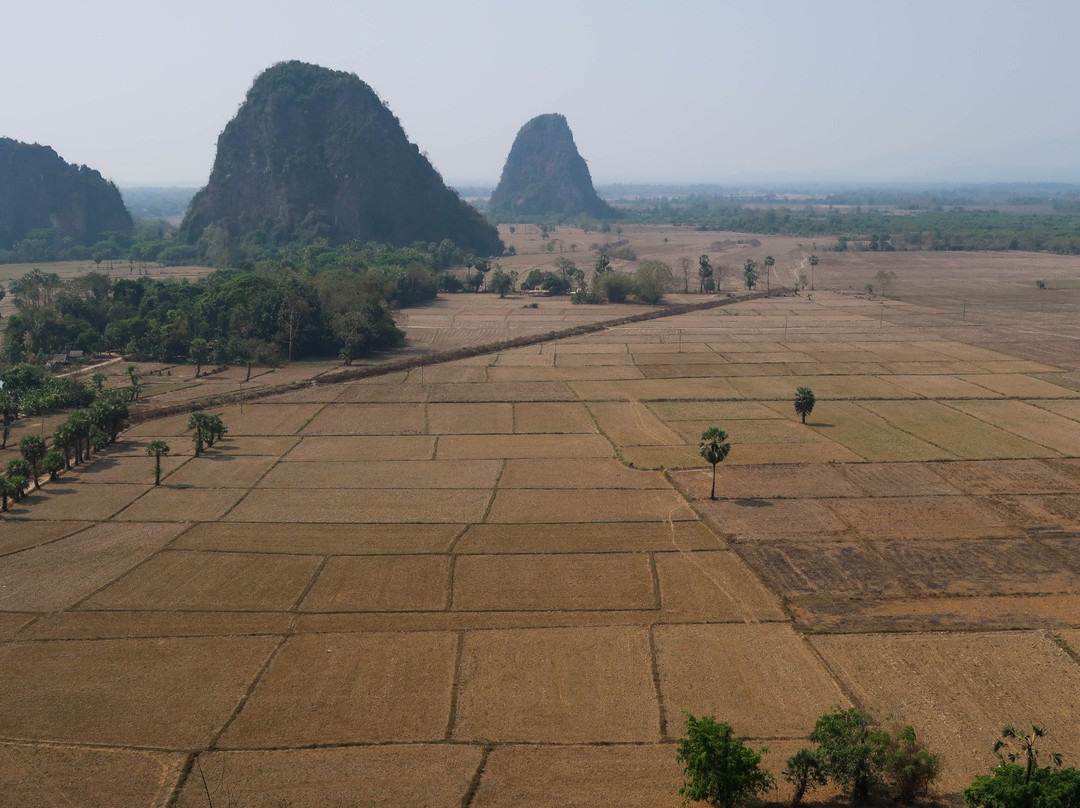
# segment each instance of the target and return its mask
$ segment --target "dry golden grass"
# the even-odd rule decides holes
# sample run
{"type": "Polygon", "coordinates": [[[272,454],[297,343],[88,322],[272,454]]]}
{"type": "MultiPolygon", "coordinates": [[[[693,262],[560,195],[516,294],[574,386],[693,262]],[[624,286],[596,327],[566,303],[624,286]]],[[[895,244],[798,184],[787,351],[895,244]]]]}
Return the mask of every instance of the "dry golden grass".
{"type": "Polygon", "coordinates": [[[561,743],[639,741],[659,741],[659,709],[653,686],[648,635],[644,627],[506,630],[467,633],[461,663],[457,709],[453,737],[458,740],[529,741],[561,743]]]}
{"type": "Polygon", "coordinates": [[[687,504],[673,491],[660,489],[650,490],[611,490],[598,498],[594,492],[570,489],[556,490],[534,490],[504,489],[497,492],[487,517],[488,523],[551,523],[555,522],[674,521],[694,520],[695,516],[687,504]]]}
{"type": "Polygon", "coordinates": [[[0,732],[8,739],[174,749],[204,747],[224,724],[279,640],[272,637],[230,637],[226,638],[167,638],[82,641],[9,642],[0,647],[0,717],[0,732]]]}
{"type": "Polygon", "coordinates": [[[507,403],[493,403],[486,402],[467,404],[429,404],[427,408],[427,430],[429,434],[441,435],[458,434],[511,434],[514,430],[514,405],[507,403]]]}
{"type": "Polygon", "coordinates": [[[989,634],[860,635],[815,637],[810,640],[847,688],[862,704],[874,704],[900,721],[917,726],[921,738],[942,758],[943,770],[939,786],[954,793],[995,764],[992,748],[1003,725],[1029,726],[1034,723],[1046,728],[1055,749],[1080,749],[1080,730],[1074,720],[1080,688],[1080,667],[1043,632],[1000,632],[989,634]]]}
{"type": "Polygon", "coordinates": [[[276,489],[257,489],[250,492],[227,516],[227,521],[282,523],[296,522],[311,523],[469,523],[481,520],[491,496],[490,489],[446,489],[434,490],[412,489],[326,489],[294,490],[289,496],[276,489]]]}
{"type": "Polygon", "coordinates": [[[173,546],[181,549],[326,555],[366,555],[430,553],[446,553],[455,537],[463,531],[465,525],[413,524],[332,524],[213,522],[198,524],[181,536],[173,546]]]}
{"type": "Polygon", "coordinates": [[[555,434],[596,433],[598,429],[588,409],[581,402],[528,402],[514,404],[514,432],[518,434],[543,433],[555,434]]]}
{"type": "Polygon", "coordinates": [[[503,463],[497,460],[435,460],[413,461],[388,460],[384,461],[320,462],[298,462],[278,464],[258,483],[259,487],[291,490],[316,488],[343,489],[398,488],[405,489],[458,488],[477,488],[494,487],[503,463]]]}
{"type": "Polygon", "coordinates": [[[380,557],[359,556],[329,559],[300,606],[303,611],[343,612],[356,611],[438,611],[446,607],[449,599],[450,557],[430,555],[413,556],[396,555],[380,557]]]}
{"type": "Polygon", "coordinates": [[[443,740],[449,718],[457,638],[452,632],[415,632],[299,635],[288,638],[220,742],[224,749],[235,749],[341,743],[443,740]]]}
{"type": "Polygon", "coordinates": [[[421,436],[351,436],[329,437],[316,436],[304,438],[282,458],[286,461],[339,461],[426,460],[434,457],[436,441],[435,437],[421,436]]]}
{"type": "Polygon", "coordinates": [[[206,552],[162,552],[88,599],[81,607],[91,609],[197,611],[286,611],[293,607],[313,579],[320,565],[319,558],[308,556],[206,552]]]}
{"type": "Polygon", "coordinates": [[[177,804],[177,808],[210,808],[206,789],[214,805],[228,804],[233,799],[244,805],[276,806],[287,805],[291,808],[322,808],[326,806],[355,804],[376,808],[398,808],[409,805],[451,806],[460,804],[481,762],[481,747],[464,745],[407,744],[296,750],[213,752],[200,755],[198,764],[206,778],[205,789],[202,778],[189,778],[177,804]]]}
{"type": "Polygon", "coordinates": [[[638,554],[590,554],[530,555],[471,555],[461,557],[455,565],[453,608],[466,611],[589,610],[649,610],[657,608],[659,595],[654,589],[651,567],[647,558],[638,554]]]}
{"type": "Polygon", "coordinates": [[[302,430],[304,435],[416,435],[424,433],[424,409],[417,405],[373,404],[329,404],[307,423],[302,430]]]}
{"type": "Polygon", "coordinates": [[[441,459],[491,459],[568,458],[610,458],[613,454],[612,445],[601,435],[500,435],[469,436],[455,435],[440,437],[436,456],[441,459]]]}
{"type": "Polygon", "coordinates": [[[576,552],[585,553],[630,552],[713,549],[727,547],[726,543],[698,521],[677,522],[508,524],[475,524],[470,526],[454,549],[461,554],[540,553],[576,552]]]}
{"type": "Polygon", "coordinates": [[[247,489],[239,488],[175,488],[163,485],[149,490],[144,495],[115,516],[116,520],[152,522],[182,522],[220,519],[246,494],[247,489]]]}
{"type": "Polygon", "coordinates": [[[835,706],[847,704],[847,698],[814,653],[788,625],[772,624],[744,625],[711,625],[658,626],[655,630],[660,687],[668,714],[675,717],[685,710],[697,715],[722,716],[739,734],[760,737],[800,737],[808,734],[818,716],[835,706]]]}

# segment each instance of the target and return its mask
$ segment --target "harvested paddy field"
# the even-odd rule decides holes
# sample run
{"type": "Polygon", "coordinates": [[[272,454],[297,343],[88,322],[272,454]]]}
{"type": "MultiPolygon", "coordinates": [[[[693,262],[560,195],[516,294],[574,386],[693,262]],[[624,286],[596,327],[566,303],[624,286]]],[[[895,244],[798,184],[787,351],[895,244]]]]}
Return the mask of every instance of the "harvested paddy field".
{"type": "MultiPolygon", "coordinates": [[[[1033,336],[1010,343],[1008,330],[1022,313],[1027,334],[1075,333],[1062,308],[1039,318],[1023,294],[1011,312],[997,282],[962,314],[918,294],[912,303],[828,292],[743,302],[371,379],[324,385],[215,409],[230,428],[226,438],[195,459],[180,415],[142,422],[103,456],[43,485],[0,519],[0,783],[11,804],[240,805],[677,805],[681,777],[674,759],[684,710],[714,715],[769,749],[768,764],[777,774],[824,710],[849,703],[911,722],[944,760],[939,796],[947,803],[992,763],[991,745],[1004,723],[1046,725],[1049,745],[1076,764],[1080,676],[1080,343],[1072,339],[1045,351],[1033,336]],[[717,501],[710,501],[711,470],[698,455],[698,437],[710,425],[727,430],[732,452],[716,471],[717,501]],[[146,444],[157,437],[174,446],[157,488],[146,444]],[[803,425],[790,402],[800,384],[814,389],[818,402],[803,425]]],[[[410,334],[431,331],[430,346],[545,325],[550,303],[519,313],[491,297],[458,296],[409,317],[410,334]]],[[[867,269],[846,256],[819,265],[817,283],[843,289],[867,269]]],[[[779,238],[769,247],[792,280],[806,252],[779,238]]],[[[1080,274],[1076,259],[1061,259],[1060,274],[1080,274]]]]}

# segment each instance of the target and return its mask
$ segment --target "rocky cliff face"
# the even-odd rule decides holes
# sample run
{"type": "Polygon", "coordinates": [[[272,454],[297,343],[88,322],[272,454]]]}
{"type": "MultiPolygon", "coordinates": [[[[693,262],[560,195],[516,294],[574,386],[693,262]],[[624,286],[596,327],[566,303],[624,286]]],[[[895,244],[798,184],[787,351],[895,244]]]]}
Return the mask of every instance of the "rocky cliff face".
{"type": "Polygon", "coordinates": [[[565,117],[560,114],[545,114],[530,120],[519,130],[506,161],[499,184],[493,193],[488,207],[488,216],[496,221],[512,221],[523,218],[552,215],[570,217],[583,214],[599,218],[614,218],[618,213],[601,199],[595,191],[587,165],[579,153],[565,117]]]}
{"type": "Polygon", "coordinates": [[[0,248],[6,248],[23,239],[29,231],[39,228],[57,228],[76,245],[94,244],[105,231],[130,232],[134,225],[116,185],[104,179],[97,170],[67,163],[51,147],[0,138],[0,248]]]}
{"type": "Polygon", "coordinates": [[[181,237],[194,244],[211,224],[225,229],[231,240],[267,245],[320,236],[335,244],[355,240],[400,245],[449,239],[465,249],[487,255],[503,252],[496,230],[451,190],[407,136],[396,118],[368,85],[352,74],[294,61],[275,65],[258,76],[239,111],[220,136],[209,184],[194,197],[181,227],[181,237]]]}

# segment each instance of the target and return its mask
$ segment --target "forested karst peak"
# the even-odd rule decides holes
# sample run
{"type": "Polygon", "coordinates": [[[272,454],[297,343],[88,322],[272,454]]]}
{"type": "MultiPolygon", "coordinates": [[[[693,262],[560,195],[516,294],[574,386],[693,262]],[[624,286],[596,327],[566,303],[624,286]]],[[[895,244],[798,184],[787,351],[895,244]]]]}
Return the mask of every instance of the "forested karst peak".
{"type": "Polygon", "coordinates": [[[30,235],[52,241],[60,238],[70,244],[89,245],[108,231],[131,233],[133,223],[116,186],[90,167],[68,163],[49,146],[25,143],[0,136],[0,250],[5,250],[30,235]]]}
{"type": "Polygon", "coordinates": [[[496,231],[448,187],[417,145],[410,142],[397,118],[370,87],[353,74],[295,61],[276,64],[257,77],[239,110],[219,137],[216,158],[208,185],[194,197],[180,232],[190,244],[214,239],[252,248],[325,238],[331,245],[355,241],[403,245],[448,239],[471,251],[495,255],[503,250],[496,231]]]}
{"type": "Polygon", "coordinates": [[[500,181],[491,198],[488,214],[494,221],[511,221],[516,219],[551,215],[569,217],[583,214],[599,218],[614,218],[618,213],[597,195],[586,163],[579,153],[566,118],[562,114],[552,113],[534,117],[519,130],[507,158],[500,181]]]}

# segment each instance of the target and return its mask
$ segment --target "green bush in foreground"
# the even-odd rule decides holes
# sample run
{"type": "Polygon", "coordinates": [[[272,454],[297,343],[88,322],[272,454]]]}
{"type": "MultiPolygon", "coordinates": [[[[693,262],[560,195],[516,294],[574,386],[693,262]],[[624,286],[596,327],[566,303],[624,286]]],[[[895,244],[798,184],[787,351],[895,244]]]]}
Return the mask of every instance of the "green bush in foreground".
{"type": "Polygon", "coordinates": [[[774,784],[773,777],[759,766],[764,749],[756,752],[745,746],[743,739],[734,736],[731,726],[706,715],[699,719],[686,712],[686,733],[679,743],[677,761],[684,764],[684,784],[679,791],[686,801],[704,801],[717,808],[733,808],[771,789],[774,784]]]}

